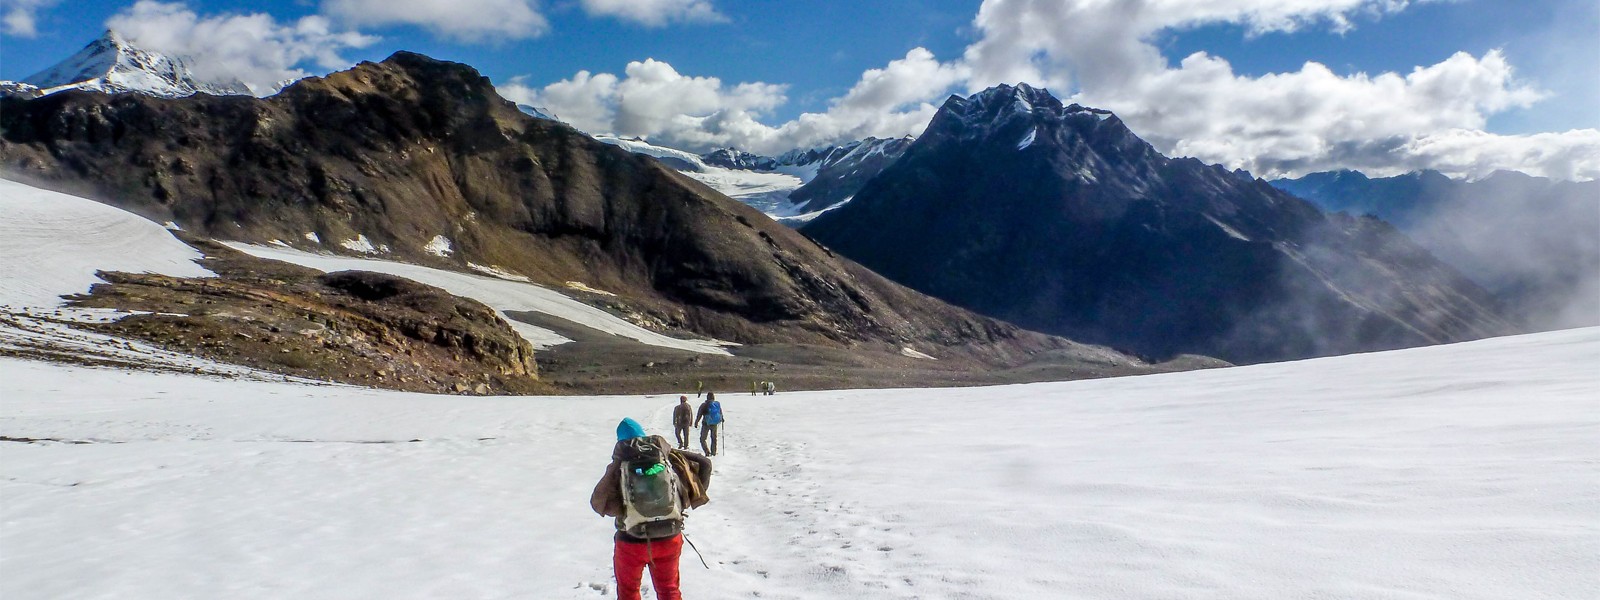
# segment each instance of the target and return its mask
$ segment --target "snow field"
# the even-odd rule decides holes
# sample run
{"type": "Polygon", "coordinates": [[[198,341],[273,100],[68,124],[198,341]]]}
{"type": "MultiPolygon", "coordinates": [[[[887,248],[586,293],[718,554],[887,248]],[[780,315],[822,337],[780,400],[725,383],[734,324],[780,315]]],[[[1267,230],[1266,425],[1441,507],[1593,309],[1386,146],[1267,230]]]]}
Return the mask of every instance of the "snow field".
{"type": "Polygon", "coordinates": [[[182,277],[204,277],[214,275],[193,262],[203,255],[175,238],[162,226],[128,212],[93,201],[0,179],[0,257],[0,304],[15,308],[61,306],[61,295],[87,292],[93,284],[102,282],[95,275],[96,270],[157,273],[182,277]]]}
{"type": "MultiPolygon", "coordinates": [[[[721,598],[1592,598],[1600,582],[1600,369],[1600,329],[1585,329],[1384,353],[1135,378],[983,388],[720,395],[730,418],[708,505],[690,514],[688,534],[713,563],[709,571],[687,550],[682,565],[687,596],[721,598]]],[[[97,370],[0,359],[0,436],[94,442],[0,443],[0,598],[602,598],[610,594],[610,521],[588,511],[587,495],[607,462],[617,419],[631,415],[665,436],[675,397],[468,398],[97,370]]]]}
{"type": "Polygon", "coordinates": [[[572,341],[550,330],[533,326],[510,318],[505,312],[527,311],[543,313],[604,332],[635,340],[645,344],[709,354],[730,354],[723,347],[727,342],[679,339],[653,332],[633,324],[598,308],[582,303],[556,291],[535,284],[479,275],[462,273],[385,260],[352,258],[334,255],[315,254],[291,248],[233,243],[227,243],[231,247],[256,257],[286,262],[327,272],[358,270],[386,273],[444,289],[452,294],[477,300],[500,312],[501,316],[536,348],[546,348],[572,341]]]}

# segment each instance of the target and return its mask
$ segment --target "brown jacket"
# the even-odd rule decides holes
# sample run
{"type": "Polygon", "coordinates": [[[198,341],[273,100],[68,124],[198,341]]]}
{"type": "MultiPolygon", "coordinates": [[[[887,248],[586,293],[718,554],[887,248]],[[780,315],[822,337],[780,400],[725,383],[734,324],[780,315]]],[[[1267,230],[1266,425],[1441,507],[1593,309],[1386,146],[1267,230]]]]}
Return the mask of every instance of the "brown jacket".
{"type": "MultiPolygon", "coordinates": [[[[674,469],[682,485],[679,487],[680,501],[685,508],[698,508],[710,501],[707,495],[712,471],[712,460],[696,453],[672,449],[670,442],[662,436],[651,436],[650,441],[667,451],[669,466],[674,469]]],[[[591,495],[591,508],[600,515],[619,518],[623,511],[622,492],[620,482],[620,462],[618,455],[623,443],[619,442],[614,449],[612,459],[591,495]]]]}
{"type": "Polygon", "coordinates": [[[685,403],[681,403],[675,407],[674,412],[673,420],[675,428],[682,429],[691,429],[694,419],[693,409],[685,403]]]}

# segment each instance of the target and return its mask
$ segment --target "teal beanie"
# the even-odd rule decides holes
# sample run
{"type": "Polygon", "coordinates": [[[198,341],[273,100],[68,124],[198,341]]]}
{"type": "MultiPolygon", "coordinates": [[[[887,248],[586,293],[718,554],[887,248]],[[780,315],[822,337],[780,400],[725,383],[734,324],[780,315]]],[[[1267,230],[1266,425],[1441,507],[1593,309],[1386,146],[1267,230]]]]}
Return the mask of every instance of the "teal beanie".
{"type": "Polygon", "coordinates": [[[631,418],[624,418],[618,425],[616,430],[619,441],[642,437],[645,437],[646,434],[642,426],[631,418]]]}

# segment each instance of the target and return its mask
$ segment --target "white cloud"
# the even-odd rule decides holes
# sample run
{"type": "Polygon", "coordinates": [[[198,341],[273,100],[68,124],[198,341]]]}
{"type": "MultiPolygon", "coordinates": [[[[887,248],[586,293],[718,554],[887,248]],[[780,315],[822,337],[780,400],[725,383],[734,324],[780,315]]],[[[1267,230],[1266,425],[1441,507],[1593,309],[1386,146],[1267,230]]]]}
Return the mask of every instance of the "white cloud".
{"type": "Polygon", "coordinates": [[[541,89],[527,86],[525,77],[519,77],[506,84],[498,85],[497,89],[502,96],[514,102],[547,109],[564,121],[584,131],[608,132],[613,130],[614,101],[618,79],[615,75],[603,73],[595,75],[587,71],[581,71],[572,78],[548,85],[541,89]]]}
{"type": "MultiPolygon", "coordinates": [[[[1498,135],[1476,130],[1455,129],[1432,133],[1411,139],[1395,151],[1395,163],[1410,166],[1399,169],[1389,169],[1390,173],[1429,168],[1451,173],[1482,175],[1498,170],[1513,170],[1513,166],[1532,175],[1572,180],[1600,179],[1600,130],[1586,129],[1525,135],[1498,135]]],[[[1379,172],[1385,165],[1375,164],[1369,168],[1379,172]]]]}
{"type": "Polygon", "coordinates": [[[696,77],[679,74],[669,63],[648,59],[627,64],[623,77],[605,73],[593,74],[583,70],[573,77],[535,90],[516,81],[499,87],[501,94],[514,101],[546,107],[577,127],[590,131],[649,137],[691,148],[703,147],[761,135],[767,128],[755,119],[785,101],[784,86],[761,83],[745,83],[729,86],[716,77],[696,77]]]}
{"type": "Polygon", "coordinates": [[[548,30],[548,21],[539,11],[535,0],[323,0],[321,5],[323,13],[355,26],[412,25],[461,42],[528,38],[540,36],[548,30]]]}
{"type": "Polygon", "coordinates": [[[259,94],[274,93],[281,82],[306,76],[299,66],[308,62],[329,70],[348,67],[349,63],[339,55],[342,50],[370,45],[376,38],[353,32],[336,30],[325,17],[310,16],[291,22],[280,23],[265,13],[200,16],[184,4],[142,0],[107,20],[107,26],[139,45],[153,50],[189,57],[198,77],[237,77],[259,94]]]}
{"type": "Polygon", "coordinates": [[[31,38],[37,37],[37,13],[55,4],[60,0],[7,0],[7,5],[3,17],[0,17],[0,27],[6,34],[20,37],[31,38]]]}
{"type": "Polygon", "coordinates": [[[1600,178],[1600,150],[1593,130],[1513,136],[1484,133],[1490,116],[1536,106],[1547,94],[1519,77],[1502,52],[1462,53],[1406,73],[1337,73],[1321,63],[1307,62],[1299,70],[1255,76],[1237,74],[1226,59],[1201,52],[1171,64],[1152,43],[1161,33],[1216,24],[1239,24],[1251,35],[1316,27],[1345,32],[1364,18],[1379,18],[1427,0],[985,0],[973,22],[978,38],[958,60],[942,62],[920,47],[880,69],[867,70],[849,92],[829,103],[829,109],[771,127],[758,119],[783,102],[783,88],[765,83],[725,87],[716,77],[685,77],[664,62],[632,63],[623,77],[587,73],[528,93],[582,128],[648,137],[697,150],[727,144],[762,153],[863,137],[920,133],[949,89],[961,85],[971,92],[997,84],[1024,81],[1070,94],[1067,100],[1113,109],[1139,134],[1168,154],[1194,157],[1271,177],[1338,168],[1359,168],[1377,175],[1431,167],[1455,176],[1482,176],[1500,168],[1565,178],[1600,178]]]}
{"type": "Polygon", "coordinates": [[[1585,133],[1540,134],[1539,142],[1555,144],[1565,152],[1527,152],[1530,136],[1497,136],[1481,132],[1491,115],[1535,105],[1545,94],[1519,78],[1499,50],[1476,57],[1461,52],[1438,64],[1414,69],[1411,73],[1339,74],[1313,61],[1297,71],[1252,77],[1236,74],[1227,60],[1201,52],[1170,65],[1151,42],[1157,33],[1219,23],[1240,24],[1255,34],[1317,26],[1348,30],[1357,16],[1394,13],[1414,3],[1404,0],[986,0],[974,23],[981,36],[962,57],[972,72],[969,90],[1004,82],[1027,81],[1076,92],[1071,100],[1115,110],[1135,131],[1165,152],[1250,169],[1258,175],[1272,176],[1343,167],[1379,169],[1373,165],[1404,165],[1408,168],[1435,168],[1454,175],[1480,176],[1499,168],[1539,174],[1571,173],[1586,178],[1600,177],[1600,156],[1585,133]],[[1441,140],[1465,140],[1462,131],[1484,145],[1466,158],[1464,148],[1441,140]]]}
{"type": "Polygon", "coordinates": [[[718,12],[709,0],[582,0],[581,4],[586,13],[592,16],[612,17],[650,27],[661,27],[673,22],[727,22],[726,17],[718,12]]]}
{"type": "Polygon", "coordinates": [[[831,102],[828,111],[807,114],[775,128],[757,120],[786,101],[785,86],[756,82],[727,86],[718,78],[681,75],[670,64],[652,59],[628,64],[623,77],[585,72],[535,91],[518,80],[499,87],[501,94],[514,101],[546,107],[581,129],[642,137],[692,150],[704,150],[717,146],[734,146],[756,152],[775,153],[795,148],[872,136],[896,136],[921,132],[937,109],[936,103],[967,76],[963,66],[940,63],[928,50],[917,48],[880,69],[867,70],[847,94],[831,102]]]}

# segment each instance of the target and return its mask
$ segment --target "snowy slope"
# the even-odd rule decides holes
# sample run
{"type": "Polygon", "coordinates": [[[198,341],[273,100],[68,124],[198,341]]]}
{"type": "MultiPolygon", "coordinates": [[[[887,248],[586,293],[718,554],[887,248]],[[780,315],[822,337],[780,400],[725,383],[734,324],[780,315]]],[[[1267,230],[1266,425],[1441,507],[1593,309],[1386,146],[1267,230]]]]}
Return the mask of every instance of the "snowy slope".
{"type": "Polygon", "coordinates": [[[133,313],[104,309],[64,308],[61,296],[88,292],[91,286],[102,281],[96,274],[98,270],[152,273],[183,277],[208,277],[214,274],[192,262],[203,256],[158,225],[133,214],[97,202],[0,179],[0,301],[0,353],[67,356],[77,361],[137,364],[150,368],[239,377],[279,380],[283,377],[167,351],[142,342],[120,339],[80,329],[77,323],[114,321],[133,313]]]}
{"type": "Polygon", "coordinates": [[[706,164],[698,154],[652,144],[642,140],[606,135],[595,135],[596,140],[660,159],[669,166],[721,193],[774,216],[786,216],[793,210],[788,201],[789,194],[806,183],[816,170],[803,167],[787,168],[776,171],[756,171],[728,168],[706,164]]]}
{"type": "Polygon", "coordinates": [[[62,304],[61,295],[87,292],[92,285],[101,281],[95,274],[96,270],[157,273],[185,277],[204,277],[212,274],[193,262],[203,255],[177,239],[160,225],[128,212],[93,201],[0,179],[0,257],[0,305],[15,307],[54,307],[62,304]]]}
{"type": "Polygon", "coordinates": [[[248,95],[252,93],[247,85],[235,78],[207,79],[196,76],[192,70],[191,61],[184,57],[170,56],[138,47],[114,32],[109,30],[77,53],[52,67],[24,79],[21,83],[37,87],[42,94],[49,94],[70,89],[77,89],[110,93],[133,92],[162,97],[182,97],[200,93],[216,95],[248,95]]]}
{"type": "Polygon", "coordinates": [[[548,330],[514,320],[504,313],[525,311],[542,313],[595,329],[655,346],[712,354],[728,354],[722,342],[673,338],[640,327],[600,309],[577,301],[559,292],[535,284],[456,272],[385,260],[352,258],[332,255],[314,254],[286,247],[273,247],[231,243],[231,247],[258,257],[287,262],[327,272],[357,270],[387,273],[444,289],[455,295],[475,299],[495,309],[524,337],[538,349],[572,341],[548,330]]]}
{"type": "MultiPolygon", "coordinates": [[[[1591,599],[1600,587],[1600,372],[1600,329],[1585,329],[1374,354],[1135,378],[969,389],[784,393],[770,398],[726,393],[728,450],[718,460],[711,504],[692,513],[687,530],[715,568],[703,569],[691,552],[682,561],[688,597],[804,599],[862,598],[1591,599]]],[[[610,520],[589,513],[586,497],[609,457],[615,420],[627,414],[662,432],[669,419],[672,397],[459,398],[80,369],[0,358],[0,436],[81,441],[0,444],[0,597],[15,600],[58,598],[495,598],[596,599],[610,596],[610,520]]]]}

